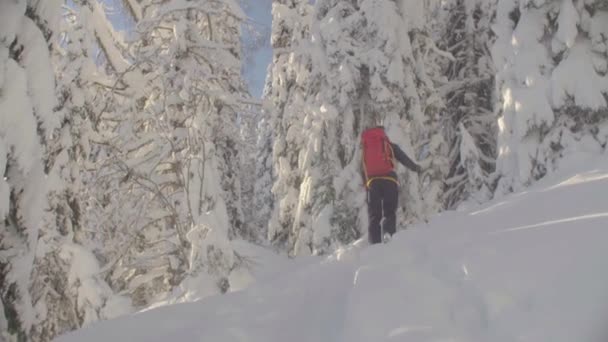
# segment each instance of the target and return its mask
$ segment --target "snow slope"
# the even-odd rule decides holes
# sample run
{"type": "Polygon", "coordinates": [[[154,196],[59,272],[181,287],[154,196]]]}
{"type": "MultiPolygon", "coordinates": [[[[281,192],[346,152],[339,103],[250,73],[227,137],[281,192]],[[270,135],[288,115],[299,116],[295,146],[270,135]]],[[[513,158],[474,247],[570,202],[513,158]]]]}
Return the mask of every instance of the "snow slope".
{"type": "Polygon", "coordinates": [[[579,157],[562,167],[560,172],[550,176],[524,192],[508,196],[473,210],[443,213],[429,222],[398,233],[389,245],[366,246],[361,241],[326,258],[314,257],[298,260],[289,270],[269,276],[245,290],[192,303],[168,306],[110,321],[101,322],[59,338],[58,342],[85,341],[114,341],[296,342],[465,341],[608,341],[608,250],[608,159],[579,157]]]}

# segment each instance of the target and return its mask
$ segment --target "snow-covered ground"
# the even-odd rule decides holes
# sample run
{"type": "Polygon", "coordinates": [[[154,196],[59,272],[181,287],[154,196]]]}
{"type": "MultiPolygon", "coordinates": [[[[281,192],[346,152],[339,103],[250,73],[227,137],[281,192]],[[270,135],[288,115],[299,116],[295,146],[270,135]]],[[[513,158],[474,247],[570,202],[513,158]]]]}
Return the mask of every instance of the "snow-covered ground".
{"type": "Polygon", "coordinates": [[[503,198],[474,209],[445,213],[424,224],[399,232],[388,245],[367,246],[360,242],[324,258],[314,257],[283,263],[277,272],[266,272],[254,285],[244,290],[191,303],[168,306],[110,321],[101,322],[59,338],[59,342],[156,341],[254,342],[277,342],[484,341],[604,342],[608,340],[608,189],[608,161],[580,157],[526,191],[503,198]]]}

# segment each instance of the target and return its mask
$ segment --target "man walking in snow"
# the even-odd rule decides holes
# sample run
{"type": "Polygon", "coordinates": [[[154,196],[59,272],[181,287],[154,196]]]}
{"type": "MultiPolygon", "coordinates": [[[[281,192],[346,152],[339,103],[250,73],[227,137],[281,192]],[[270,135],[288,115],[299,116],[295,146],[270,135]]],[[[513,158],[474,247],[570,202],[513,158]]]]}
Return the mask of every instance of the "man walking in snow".
{"type": "Polygon", "coordinates": [[[388,241],[396,231],[396,212],[398,204],[398,180],[395,170],[395,159],[403,165],[413,171],[420,172],[422,168],[414,162],[402,151],[398,145],[391,143],[382,125],[364,130],[361,137],[363,169],[367,194],[368,211],[369,219],[368,234],[370,245],[388,241]]]}

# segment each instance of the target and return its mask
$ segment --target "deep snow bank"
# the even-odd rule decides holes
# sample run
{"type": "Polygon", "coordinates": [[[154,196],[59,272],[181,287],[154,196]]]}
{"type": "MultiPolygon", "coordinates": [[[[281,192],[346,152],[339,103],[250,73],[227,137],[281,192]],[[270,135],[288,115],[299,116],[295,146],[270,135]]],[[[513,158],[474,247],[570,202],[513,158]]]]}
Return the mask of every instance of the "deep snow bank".
{"type": "Polygon", "coordinates": [[[294,266],[245,290],[192,303],[169,306],[97,324],[59,338],[59,342],[84,341],[108,341],[303,342],[340,341],[345,342],[420,341],[580,341],[605,342],[608,338],[608,230],[608,162],[578,158],[559,173],[548,177],[525,192],[511,195],[470,211],[444,213],[424,224],[398,233],[389,245],[369,246],[359,243],[339,251],[327,258],[313,258],[294,262],[294,266]]]}

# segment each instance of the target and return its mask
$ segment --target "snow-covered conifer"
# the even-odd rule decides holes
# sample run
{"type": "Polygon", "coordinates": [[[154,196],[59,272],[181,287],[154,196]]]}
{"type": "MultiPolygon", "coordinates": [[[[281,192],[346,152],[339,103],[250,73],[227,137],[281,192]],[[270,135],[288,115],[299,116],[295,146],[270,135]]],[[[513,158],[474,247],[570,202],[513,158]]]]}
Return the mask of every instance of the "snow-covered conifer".
{"type": "Polygon", "coordinates": [[[450,52],[454,58],[445,60],[443,64],[443,73],[449,82],[442,86],[442,95],[446,103],[446,138],[451,148],[449,156],[450,166],[444,197],[444,205],[447,209],[453,208],[463,201],[470,199],[482,202],[490,197],[491,193],[490,177],[495,169],[496,149],[496,121],[493,110],[493,95],[494,71],[489,49],[493,38],[491,27],[493,15],[495,11],[495,1],[466,0],[443,1],[438,11],[439,15],[434,25],[438,28],[439,40],[438,44],[441,49],[450,52]]]}
{"type": "Polygon", "coordinates": [[[263,108],[259,108],[255,110],[255,115],[248,119],[248,132],[246,142],[247,153],[243,156],[245,163],[242,173],[242,181],[244,189],[243,196],[243,209],[246,227],[250,240],[262,244],[267,244],[268,225],[274,206],[272,191],[274,176],[272,161],[272,148],[273,136],[270,124],[270,117],[271,111],[263,108]]]}
{"type": "Polygon", "coordinates": [[[529,1],[503,0],[498,3],[496,26],[497,40],[493,48],[493,57],[498,71],[497,78],[499,129],[497,170],[500,177],[496,191],[497,195],[518,190],[558,168],[564,157],[582,151],[590,153],[603,153],[606,145],[606,97],[608,93],[606,41],[608,19],[605,1],[561,0],[529,1]]]}
{"type": "Polygon", "coordinates": [[[48,210],[44,214],[30,290],[36,310],[36,319],[30,338],[34,341],[46,341],[60,334],[97,320],[109,318],[128,312],[130,307],[127,300],[115,295],[100,273],[100,262],[95,254],[95,244],[102,242],[88,224],[91,211],[87,209],[86,169],[90,167],[89,160],[93,129],[91,124],[95,117],[94,99],[99,93],[95,82],[102,74],[95,65],[93,35],[85,29],[78,11],[78,7],[75,3],[72,7],[66,7],[59,36],[53,45],[53,58],[57,87],[56,91],[58,102],[54,113],[63,119],[47,147],[48,210]]]}
{"type": "Polygon", "coordinates": [[[271,40],[273,51],[273,60],[270,68],[264,97],[272,112],[269,124],[274,135],[272,143],[272,161],[275,179],[272,189],[274,198],[274,206],[268,228],[268,238],[277,247],[288,250],[294,246],[293,232],[299,225],[295,218],[301,180],[298,159],[304,143],[303,131],[305,99],[308,88],[308,80],[312,65],[310,54],[310,27],[313,9],[306,0],[274,0],[272,8],[273,18],[271,40]]]}
{"type": "Polygon", "coordinates": [[[421,2],[377,0],[349,1],[317,1],[311,27],[300,31],[293,28],[306,27],[292,23],[297,18],[303,23],[301,6],[283,7],[292,11],[275,11],[275,42],[297,42],[296,47],[289,45],[284,49],[279,45],[274,48],[285,56],[283,61],[275,54],[273,91],[277,93],[279,121],[286,128],[277,136],[274,151],[277,179],[273,190],[278,196],[270,233],[281,238],[293,254],[324,253],[341,243],[351,242],[366,231],[365,196],[360,171],[359,136],[363,129],[380,122],[384,123],[390,137],[415,159],[433,156],[423,163],[427,168],[428,186],[421,190],[419,179],[398,168],[401,185],[400,225],[428,213],[423,210],[421,191],[425,191],[425,207],[432,213],[441,209],[443,181],[447,173],[447,148],[441,127],[443,104],[435,88],[441,77],[437,59],[444,55],[432,42],[425,19],[426,5],[421,2]]]}
{"type": "Polygon", "coordinates": [[[0,326],[4,326],[0,333],[0,339],[28,340],[32,329],[37,320],[33,297],[30,291],[32,274],[35,262],[44,211],[48,206],[47,198],[48,180],[45,174],[52,165],[47,152],[50,144],[63,119],[53,111],[56,103],[54,77],[49,50],[49,46],[59,13],[59,1],[18,1],[0,1],[0,171],[2,175],[0,183],[0,297],[3,309],[0,313],[0,326]]]}

